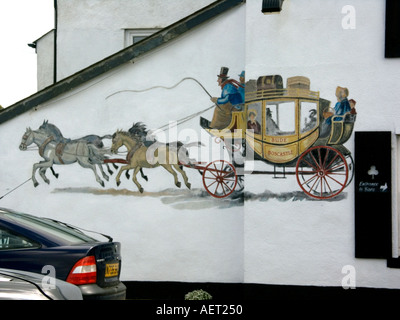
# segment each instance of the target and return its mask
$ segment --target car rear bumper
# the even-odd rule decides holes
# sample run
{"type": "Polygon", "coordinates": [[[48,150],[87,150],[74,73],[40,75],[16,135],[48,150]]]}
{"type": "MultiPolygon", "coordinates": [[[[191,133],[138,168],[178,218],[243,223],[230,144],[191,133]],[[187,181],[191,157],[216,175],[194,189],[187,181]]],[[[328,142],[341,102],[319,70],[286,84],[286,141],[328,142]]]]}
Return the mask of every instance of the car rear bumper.
{"type": "Polygon", "coordinates": [[[126,287],[121,281],[118,285],[110,287],[102,288],[96,284],[92,284],[84,285],[79,286],[84,300],[125,300],[126,296],[126,287]]]}

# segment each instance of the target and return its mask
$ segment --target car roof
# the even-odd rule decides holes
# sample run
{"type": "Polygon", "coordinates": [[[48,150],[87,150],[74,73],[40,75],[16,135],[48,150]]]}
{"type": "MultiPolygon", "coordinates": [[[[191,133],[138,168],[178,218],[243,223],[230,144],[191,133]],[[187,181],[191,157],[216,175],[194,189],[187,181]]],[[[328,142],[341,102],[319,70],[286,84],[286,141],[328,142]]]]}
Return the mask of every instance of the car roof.
{"type": "Polygon", "coordinates": [[[4,208],[0,208],[0,224],[13,231],[21,234],[32,240],[36,241],[48,247],[59,246],[64,246],[71,245],[72,241],[68,241],[67,236],[74,237],[78,239],[81,239],[82,243],[90,243],[101,242],[91,237],[90,237],[81,231],[72,227],[68,227],[68,225],[64,225],[60,222],[55,221],[47,218],[42,218],[8,209],[4,208]],[[57,233],[49,232],[45,229],[57,231],[57,233]],[[66,235],[66,237],[59,237],[60,233],[66,235]]]}

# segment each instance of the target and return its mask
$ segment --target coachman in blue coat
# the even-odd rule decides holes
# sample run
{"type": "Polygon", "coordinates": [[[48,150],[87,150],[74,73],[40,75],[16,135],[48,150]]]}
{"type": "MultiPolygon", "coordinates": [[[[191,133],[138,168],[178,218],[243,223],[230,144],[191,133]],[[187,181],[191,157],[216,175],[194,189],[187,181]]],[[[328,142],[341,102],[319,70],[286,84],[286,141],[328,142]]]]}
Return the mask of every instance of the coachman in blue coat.
{"type": "Polygon", "coordinates": [[[216,105],[214,112],[213,118],[210,124],[210,128],[221,129],[226,128],[230,124],[232,116],[232,111],[236,108],[234,107],[244,103],[242,96],[237,88],[243,87],[238,81],[229,79],[228,72],[230,68],[222,67],[219,75],[217,75],[218,79],[218,84],[222,90],[220,98],[212,97],[211,101],[215,103],[216,105]]]}

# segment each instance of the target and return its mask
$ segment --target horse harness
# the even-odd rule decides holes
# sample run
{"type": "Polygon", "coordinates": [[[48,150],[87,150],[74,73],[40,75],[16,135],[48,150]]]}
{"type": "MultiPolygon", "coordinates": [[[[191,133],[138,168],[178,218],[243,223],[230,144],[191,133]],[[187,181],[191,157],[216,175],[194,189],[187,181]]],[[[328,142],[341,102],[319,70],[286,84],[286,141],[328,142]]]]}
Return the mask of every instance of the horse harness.
{"type": "Polygon", "coordinates": [[[131,163],[130,162],[134,154],[137,150],[143,146],[145,145],[141,143],[139,143],[139,144],[130,150],[127,155],[126,158],[127,163],[131,163]]]}
{"type": "MultiPolygon", "coordinates": [[[[59,160],[61,164],[65,164],[64,163],[61,157],[62,157],[64,149],[66,144],[61,142],[60,142],[56,145],[55,149],[55,153],[59,160]]],[[[39,153],[41,157],[44,157],[44,153],[45,149],[50,142],[55,141],[54,138],[54,136],[51,136],[47,138],[39,148],[39,153]]]]}

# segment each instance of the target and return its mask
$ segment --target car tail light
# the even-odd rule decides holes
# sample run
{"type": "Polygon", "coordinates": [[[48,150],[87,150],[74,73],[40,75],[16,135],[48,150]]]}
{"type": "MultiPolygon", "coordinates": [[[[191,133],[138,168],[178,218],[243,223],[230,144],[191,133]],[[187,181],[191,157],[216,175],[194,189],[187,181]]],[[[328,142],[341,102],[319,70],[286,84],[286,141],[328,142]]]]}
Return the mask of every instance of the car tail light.
{"type": "Polygon", "coordinates": [[[68,276],[66,281],[73,284],[78,285],[88,284],[92,283],[96,283],[97,278],[97,274],[96,261],[94,256],[88,256],[79,260],[74,266],[68,276]]]}

